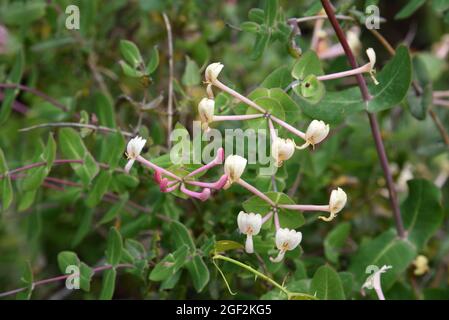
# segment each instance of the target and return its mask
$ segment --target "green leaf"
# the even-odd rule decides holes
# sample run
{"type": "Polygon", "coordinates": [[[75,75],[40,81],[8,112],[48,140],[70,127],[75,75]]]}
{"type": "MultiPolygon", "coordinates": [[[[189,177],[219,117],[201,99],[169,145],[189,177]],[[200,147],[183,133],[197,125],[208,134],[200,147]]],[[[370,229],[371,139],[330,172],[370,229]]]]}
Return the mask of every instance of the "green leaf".
{"type": "Polygon", "coordinates": [[[364,283],[370,274],[366,272],[368,266],[373,265],[380,268],[384,265],[391,265],[392,269],[382,275],[382,288],[387,291],[407,268],[416,256],[416,249],[414,245],[407,240],[398,238],[396,234],[395,230],[388,230],[377,237],[362,244],[351,260],[349,271],[355,275],[356,286],[360,287],[364,283]]]}
{"type": "Polygon", "coordinates": [[[278,88],[285,89],[292,81],[292,76],[291,76],[289,68],[287,66],[283,66],[276,69],[271,73],[267,76],[261,84],[261,88],[262,87],[269,89],[274,88],[278,88]]]}
{"type": "Polygon", "coordinates": [[[157,68],[159,64],[159,53],[157,47],[158,46],[154,46],[151,52],[149,61],[146,68],[146,71],[148,75],[152,74],[157,68]]]}
{"type": "Polygon", "coordinates": [[[71,243],[72,247],[76,247],[87,235],[91,229],[92,227],[92,222],[94,213],[94,209],[86,208],[88,209],[84,209],[81,213],[81,219],[79,223],[78,224],[78,228],[73,238],[71,243]]]}
{"type": "Polygon", "coordinates": [[[1,193],[2,199],[2,208],[3,210],[7,210],[10,206],[13,200],[13,190],[11,180],[9,175],[7,175],[2,177],[1,193]]]}
{"type": "MultiPolygon", "coordinates": [[[[288,210],[280,208],[278,211],[280,223],[282,227],[287,228],[294,229],[299,227],[305,223],[304,215],[300,212],[295,210],[288,210]]],[[[263,216],[272,210],[271,206],[257,196],[253,196],[247,200],[242,204],[246,212],[252,212],[261,214],[263,216]]],[[[294,204],[296,203],[285,194],[277,192],[268,192],[264,194],[269,198],[276,204],[294,204]]]]}
{"type": "Polygon", "coordinates": [[[325,255],[328,260],[334,263],[338,263],[339,251],[344,245],[349,235],[351,228],[350,222],[346,222],[338,225],[328,233],[324,240],[325,255]]]}
{"type": "Polygon", "coordinates": [[[47,162],[47,169],[50,170],[56,157],[56,150],[57,148],[56,143],[54,139],[53,133],[50,132],[48,137],[47,144],[42,155],[42,160],[47,162]]]}
{"type": "Polygon", "coordinates": [[[410,89],[407,95],[407,100],[406,98],[405,104],[408,108],[410,112],[416,119],[421,120],[425,119],[429,108],[432,104],[433,100],[433,94],[432,85],[430,84],[423,87],[423,93],[419,96],[417,96],[414,90],[410,89]]]}
{"type": "Polygon", "coordinates": [[[108,237],[106,253],[106,258],[109,264],[116,266],[120,262],[123,246],[122,237],[118,230],[114,227],[112,227],[109,232],[108,237]]]}
{"type": "Polygon", "coordinates": [[[195,289],[197,292],[201,292],[209,281],[210,277],[209,271],[205,263],[201,257],[196,254],[186,265],[187,270],[188,270],[195,289]]]}
{"type": "Polygon", "coordinates": [[[114,292],[117,273],[115,269],[109,269],[104,271],[102,283],[102,287],[101,292],[99,298],[101,300],[108,300],[112,299],[114,292]]]}
{"type": "Polygon", "coordinates": [[[109,98],[106,95],[99,93],[95,96],[95,105],[96,115],[98,116],[99,122],[100,125],[105,126],[111,128],[116,128],[115,113],[114,109],[113,104],[109,98]]]}
{"type": "Polygon", "coordinates": [[[111,175],[110,171],[101,171],[93,181],[93,185],[88,194],[86,202],[87,206],[91,207],[95,207],[102,199],[104,195],[108,190],[111,180],[111,175]]]}
{"type": "MultiPolygon", "coordinates": [[[[255,104],[256,103],[266,111],[270,113],[283,121],[285,118],[285,113],[282,107],[279,102],[272,98],[268,97],[261,97],[254,99],[255,104]]],[[[267,129],[267,119],[263,117],[262,118],[258,118],[246,121],[248,127],[253,129],[257,132],[258,129],[267,129]]],[[[248,107],[245,114],[260,114],[261,112],[250,107],[248,107]]]]}
{"type": "Polygon", "coordinates": [[[122,55],[124,59],[131,67],[136,68],[142,65],[143,63],[142,57],[138,48],[133,42],[126,40],[121,40],[120,43],[120,50],[122,55]]]}
{"type": "Polygon", "coordinates": [[[22,182],[22,189],[25,191],[31,191],[36,189],[40,187],[46,177],[48,173],[48,171],[47,167],[37,167],[30,170],[29,170],[27,175],[22,182]]]}
{"type": "MultiPolygon", "coordinates": [[[[4,90],[4,95],[0,110],[0,125],[4,123],[9,117],[12,109],[12,106],[16,97],[20,90],[16,88],[13,88],[4,90]]],[[[23,51],[19,51],[21,52],[16,56],[14,64],[10,73],[7,80],[8,83],[19,84],[22,77],[23,72],[25,63],[25,59],[23,51]]]]}
{"type": "Polygon", "coordinates": [[[1,11],[0,12],[0,19],[3,23],[7,25],[16,26],[27,25],[41,18],[45,15],[46,9],[46,5],[45,1],[41,0],[36,0],[32,1],[17,1],[11,2],[6,8],[4,3],[1,11]]]}
{"type": "Polygon", "coordinates": [[[190,234],[188,230],[184,225],[179,222],[175,221],[174,220],[171,224],[171,237],[175,244],[175,246],[179,248],[185,244],[189,247],[190,251],[193,252],[195,251],[195,245],[193,239],[190,234]]]}
{"type": "Polygon", "coordinates": [[[32,292],[34,288],[33,283],[34,279],[32,269],[29,261],[27,261],[24,265],[22,274],[21,281],[26,287],[26,290],[18,293],[15,297],[19,300],[29,300],[31,297],[32,292]]]}
{"type": "Polygon", "coordinates": [[[103,139],[101,147],[100,162],[108,164],[111,170],[113,170],[118,166],[119,162],[123,157],[123,151],[125,150],[126,144],[125,140],[120,131],[115,133],[111,133],[103,139]]]}
{"type": "Polygon", "coordinates": [[[186,259],[189,253],[189,248],[187,245],[183,245],[174,252],[169,254],[154,267],[149,276],[150,281],[161,281],[165,280],[170,277],[174,276],[185,264],[187,260],[186,259]]]}
{"type": "Polygon", "coordinates": [[[312,118],[322,120],[329,123],[334,123],[339,122],[349,115],[363,110],[367,110],[373,112],[377,112],[388,109],[398,104],[403,100],[407,93],[411,83],[411,63],[408,49],[404,46],[400,46],[396,51],[396,55],[388,63],[376,77],[380,83],[379,85],[370,85],[369,90],[373,98],[366,107],[366,103],[362,100],[359,88],[355,87],[341,91],[329,92],[321,99],[319,103],[314,104],[304,99],[299,98],[300,102],[299,104],[305,114],[312,118]]]}
{"type": "Polygon", "coordinates": [[[261,32],[257,34],[256,38],[251,54],[250,58],[254,60],[258,59],[261,57],[265,50],[269,42],[270,38],[270,33],[267,33],[266,30],[262,30],[261,32]]]}
{"type": "Polygon", "coordinates": [[[264,19],[265,15],[264,10],[263,10],[259,8],[253,8],[249,10],[248,17],[250,20],[260,24],[264,23],[264,19]]]}
{"type": "Polygon", "coordinates": [[[441,205],[441,193],[439,188],[429,181],[422,179],[415,179],[407,181],[409,188],[409,195],[402,205],[401,209],[404,225],[407,231],[407,238],[420,250],[424,247],[429,239],[440,227],[443,221],[443,213],[441,205]]]}
{"type": "Polygon", "coordinates": [[[69,251],[63,251],[58,254],[57,259],[59,268],[61,272],[61,273],[66,274],[67,267],[72,266],[80,266],[80,261],[76,253],[69,251]]]}
{"type": "Polygon", "coordinates": [[[316,103],[322,99],[325,94],[325,87],[323,83],[317,79],[316,75],[311,74],[311,75],[306,76],[304,80],[297,85],[293,87],[293,91],[298,95],[301,96],[311,103],[316,103]]]}
{"type": "Polygon", "coordinates": [[[182,77],[182,83],[187,86],[194,86],[199,84],[201,80],[200,75],[199,67],[195,61],[186,56],[186,65],[184,73],[182,77]]]}
{"type": "Polygon", "coordinates": [[[128,252],[133,258],[135,260],[142,260],[146,258],[147,254],[145,249],[143,245],[139,242],[135,240],[131,239],[126,239],[125,242],[125,248],[128,252]]]}
{"type": "Polygon", "coordinates": [[[123,210],[129,198],[129,194],[127,192],[121,195],[120,196],[120,200],[110,208],[102,218],[99,223],[100,224],[104,224],[109,222],[116,218],[123,210]]]}
{"type": "Polygon", "coordinates": [[[243,31],[253,33],[257,33],[260,29],[260,25],[257,23],[250,21],[246,21],[242,23],[241,22],[240,27],[243,31]]]}
{"type": "Polygon", "coordinates": [[[242,244],[231,240],[221,240],[215,242],[214,251],[216,253],[228,251],[232,250],[243,249],[244,247],[242,244]]]}
{"type": "Polygon", "coordinates": [[[297,61],[294,65],[290,75],[297,80],[304,80],[308,76],[313,74],[314,75],[319,76],[324,74],[323,71],[320,60],[315,52],[311,50],[304,53],[297,61]]]}
{"type": "Polygon", "coordinates": [[[36,190],[32,190],[34,191],[29,191],[22,193],[20,198],[17,210],[20,212],[21,212],[29,208],[34,202],[36,194],[36,190]]]}
{"type": "Polygon", "coordinates": [[[77,159],[85,161],[83,164],[73,163],[71,165],[76,174],[80,177],[84,185],[87,185],[97,174],[99,170],[98,166],[91,154],[87,150],[81,138],[78,133],[74,129],[70,128],[62,128],[59,132],[59,143],[62,153],[69,159],[77,159]]]}
{"type": "Polygon", "coordinates": [[[276,0],[265,0],[265,21],[266,25],[270,26],[274,26],[273,25],[276,20],[278,5],[278,1],[276,0]]]}
{"type": "Polygon", "coordinates": [[[129,77],[134,78],[140,78],[146,75],[141,71],[137,70],[133,68],[128,64],[124,61],[120,60],[119,63],[121,67],[124,74],[129,77]]]}
{"type": "Polygon", "coordinates": [[[426,1],[427,0],[411,0],[395,15],[395,19],[404,19],[409,17],[423,5],[426,1]]]}
{"type": "Polygon", "coordinates": [[[315,273],[312,280],[311,285],[311,293],[317,297],[322,300],[344,300],[345,298],[343,287],[343,285],[339,276],[335,270],[331,266],[325,265],[319,268],[315,273]]]}
{"type": "Polygon", "coordinates": [[[80,287],[83,291],[88,292],[90,291],[90,284],[94,273],[93,269],[89,267],[89,266],[82,262],[81,261],[80,268],[80,287]]]}

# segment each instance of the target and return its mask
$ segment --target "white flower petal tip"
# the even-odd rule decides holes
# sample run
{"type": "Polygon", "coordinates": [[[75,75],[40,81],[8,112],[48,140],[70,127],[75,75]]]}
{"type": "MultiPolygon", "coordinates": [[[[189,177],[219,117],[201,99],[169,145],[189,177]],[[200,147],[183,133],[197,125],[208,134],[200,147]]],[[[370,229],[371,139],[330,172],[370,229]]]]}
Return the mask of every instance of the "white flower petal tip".
{"type": "Polygon", "coordinates": [[[279,252],[276,258],[269,257],[270,261],[274,263],[278,263],[282,261],[285,255],[285,251],[279,251],[279,252]]]}
{"type": "Polygon", "coordinates": [[[142,150],[146,143],[146,140],[139,136],[136,136],[129,141],[127,145],[126,155],[129,160],[125,167],[125,171],[129,173],[130,170],[135,161],[142,151],[142,150]]]}
{"type": "Polygon", "coordinates": [[[218,62],[214,63],[213,63],[208,66],[205,71],[205,78],[207,83],[212,83],[217,80],[218,75],[219,75],[222,70],[224,66],[224,65],[218,62]]]}
{"type": "Polygon", "coordinates": [[[208,124],[213,121],[214,115],[215,103],[214,99],[204,98],[199,102],[198,107],[198,111],[202,124],[203,131],[208,129],[208,124]]]}
{"type": "Polygon", "coordinates": [[[376,70],[374,69],[376,61],[376,55],[375,51],[371,48],[366,49],[366,53],[368,57],[370,66],[370,71],[369,69],[370,76],[375,84],[376,85],[380,84],[379,83],[377,79],[375,77],[376,70]]]}
{"type": "Polygon", "coordinates": [[[275,165],[278,167],[282,166],[283,162],[289,159],[293,156],[295,149],[296,146],[293,140],[289,139],[277,138],[272,144],[272,153],[275,160],[275,165]]]}
{"type": "Polygon", "coordinates": [[[381,284],[380,280],[381,274],[386,272],[390,269],[392,269],[392,265],[383,265],[382,267],[370,275],[362,286],[361,288],[362,290],[366,288],[368,289],[372,289],[381,290],[381,284]]]}
{"type": "Polygon", "coordinates": [[[241,210],[237,218],[238,227],[241,233],[246,235],[247,237],[245,244],[245,251],[248,253],[253,253],[254,251],[253,238],[252,240],[253,235],[257,235],[260,231],[262,224],[262,216],[259,214],[250,213],[246,213],[241,210]]]}
{"type": "Polygon", "coordinates": [[[243,173],[246,167],[247,161],[246,159],[238,155],[231,155],[226,158],[224,165],[224,171],[227,176],[228,176],[228,180],[225,186],[225,189],[229,187],[232,183],[238,181],[243,173]]]}
{"type": "Polygon", "coordinates": [[[299,147],[299,149],[303,149],[311,145],[314,147],[317,144],[321,142],[328,136],[330,129],[329,125],[324,122],[325,121],[317,120],[313,120],[309,125],[306,131],[305,136],[306,143],[303,145],[299,147]]]}
{"type": "Polygon", "coordinates": [[[278,256],[274,259],[270,257],[271,262],[279,262],[284,258],[285,252],[293,250],[299,245],[302,239],[302,233],[298,231],[293,230],[286,228],[279,228],[276,233],[275,242],[276,242],[276,246],[279,251],[278,256]]]}
{"type": "Polygon", "coordinates": [[[344,207],[346,205],[347,199],[347,194],[341,188],[337,188],[331,192],[329,203],[329,210],[330,214],[329,217],[319,216],[318,218],[324,221],[328,222],[333,220],[337,215],[344,207]]]}

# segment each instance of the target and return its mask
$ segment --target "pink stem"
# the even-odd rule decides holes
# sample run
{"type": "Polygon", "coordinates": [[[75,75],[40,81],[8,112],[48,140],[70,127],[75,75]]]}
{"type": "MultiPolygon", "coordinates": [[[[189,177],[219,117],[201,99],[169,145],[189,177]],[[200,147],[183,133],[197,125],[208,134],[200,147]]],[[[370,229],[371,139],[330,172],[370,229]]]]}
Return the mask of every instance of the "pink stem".
{"type": "Polygon", "coordinates": [[[257,110],[265,114],[266,110],[251,100],[225,85],[218,80],[216,80],[212,83],[214,85],[218,88],[228,93],[238,99],[257,110]]]}
{"type": "Polygon", "coordinates": [[[205,201],[210,197],[211,193],[210,189],[208,188],[204,188],[201,193],[199,192],[192,191],[186,188],[184,184],[181,184],[181,189],[180,187],[181,192],[182,192],[191,197],[196,198],[202,201],[205,201]]]}
{"type": "Polygon", "coordinates": [[[251,114],[247,115],[224,115],[214,116],[213,119],[214,122],[223,121],[234,121],[249,120],[264,117],[264,114],[251,114]]]}
{"type": "Polygon", "coordinates": [[[446,107],[449,107],[449,101],[447,100],[434,98],[433,100],[433,104],[446,107]]]}
{"type": "Polygon", "coordinates": [[[433,97],[436,98],[440,98],[449,97],[449,90],[447,91],[434,91],[433,93],[433,97]]]}
{"type": "Polygon", "coordinates": [[[276,117],[272,115],[270,115],[270,119],[271,119],[275,122],[289,131],[294,134],[298,136],[304,140],[306,140],[305,135],[303,132],[295,128],[289,124],[284,121],[279,119],[276,117]]]}
{"type": "MultiPolygon", "coordinates": [[[[23,171],[29,170],[33,168],[47,165],[47,162],[36,162],[38,163],[34,163],[17,168],[9,171],[7,174],[14,174],[23,171]]],[[[53,161],[53,165],[63,164],[70,163],[76,163],[83,164],[84,162],[83,160],[71,159],[61,159],[53,161]]],[[[0,179],[4,177],[4,175],[0,175],[0,179]]]]}
{"type": "Polygon", "coordinates": [[[272,142],[276,141],[277,137],[277,135],[272,121],[269,117],[268,122],[270,133],[271,138],[272,142]]]}
{"type": "Polygon", "coordinates": [[[191,181],[187,180],[184,182],[191,185],[198,186],[204,188],[209,188],[219,190],[223,188],[226,183],[228,179],[228,176],[224,174],[224,175],[221,176],[220,179],[215,182],[211,182],[191,181]]]}
{"type": "Polygon", "coordinates": [[[357,68],[341,72],[319,76],[318,75],[317,80],[322,81],[332,80],[355,75],[364,73],[369,71],[371,67],[371,66],[370,62],[366,64],[357,68]]]}
{"type": "Polygon", "coordinates": [[[278,230],[282,227],[280,225],[278,212],[277,209],[274,214],[274,221],[276,230],[278,230]]]}
{"type": "Polygon", "coordinates": [[[167,189],[161,190],[161,191],[165,193],[169,193],[177,189],[179,185],[179,182],[176,182],[176,184],[170,187],[165,188],[167,189]]]}
{"type": "Polygon", "coordinates": [[[160,171],[162,173],[170,177],[179,181],[183,180],[182,179],[176,175],[169,171],[156,165],[139,155],[136,159],[139,162],[145,166],[146,166],[156,171],[160,171]]]}
{"type": "Polygon", "coordinates": [[[309,211],[324,211],[329,212],[329,206],[327,205],[291,205],[285,204],[287,205],[279,205],[280,208],[282,208],[290,210],[309,211]]]}
{"type": "Polygon", "coordinates": [[[263,224],[269,220],[273,215],[273,211],[271,211],[265,215],[262,219],[262,224],[263,224]]]}
{"type": "Polygon", "coordinates": [[[235,181],[243,187],[271,205],[271,206],[275,206],[275,203],[263,193],[253,186],[246,182],[242,179],[237,180],[239,181],[235,181]]]}
{"type": "Polygon", "coordinates": [[[223,148],[220,148],[217,150],[217,154],[216,158],[207,164],[193,171],[186,176],[189,177],[190,177],[207,170],[218,165],[222,164],[224,159],[224,150],[223,148]]]}

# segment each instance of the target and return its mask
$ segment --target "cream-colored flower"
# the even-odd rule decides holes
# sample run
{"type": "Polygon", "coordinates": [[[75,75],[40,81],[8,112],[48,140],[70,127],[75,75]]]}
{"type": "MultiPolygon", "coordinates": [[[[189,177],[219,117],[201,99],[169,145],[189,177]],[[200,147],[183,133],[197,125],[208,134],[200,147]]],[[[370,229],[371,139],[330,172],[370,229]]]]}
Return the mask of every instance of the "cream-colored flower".
{"type": "Polygon", "coordinates": [[[262,224],[262,217],[260,214],[248,213],[241,211],[237,218],[238,225],[240,232],[246,235],[247,237],[245,245],[245,249],[247,253],[254,253],[254,248],[252,236],[257,235],[260,231],[262,224]]]}
{"type": "Polygon", "coordinates": [[[302,239],[302,233],[298,231],[287,229],[289,228],[279,228],[276,233],[276,237],[275,241],[276,245],[279,250],[278,256],[275,258],[270,257],[271,262],[281,262],[284,257],[286,251],[290,251],[295,249],[300,243],[302,239]]]}
{"type": "Polygon", "coordinates": [[[199,102],[198,106],[198,110],[202,125],[203,130],[205,130],[208,128],[208,124],[213,121],[215,105],[215,101],[212,99],[204,98],[199,102]]]}
{"type": "Polygon", "coordinates": [[[213,63],[208,66],[205,71],[205,76],[207,84],[208,83],[213,83],[217,78],[224,66],[224,65],[218,62],[217,63],[213,63]]]}
{"type": "Polygon", "coordinates": [[[376,76],[374,76],[376,72],[374,68],[375,67],[376,59],[376,55],[375,51],[371,48],[368,48],[366,51],[369,61],[369,72],[372,79],[375,84],[376,85],[380,84],[379,83],[375,77],[376,76]]]}
{"type": "Polygon", "coordinates": [[[309,146],[310,145],[314,146],[314,145],[319,143],[325,139],[329,133],[330,127],[329,129],[329,125],[324,122],[320,120],[313,120],[309,125],[306,131],[305,136],[305,138],[306,142],[301,146],[297,148],[302,149],[303,149],[309,146]]]}
{"type": "Polygon", "coordinates": [[[129,160],[125,167],[125,172],[129,172],[132,166],[137,158],[140,154],[142,150],[146,143],[146,140],[139,136],[137,136],[129,141],[127,145],[127,148],[126,155],[129,160]]]}
{"type": "Polygon", "coordinates": [[[413,264],[415,266],[414,275],[419,276],[423,275],[429,271],[428,260],[428,259],[426,256],[422,255],[418,255],[414,261],[413,264]]]}
{"type": "Polygon", "coordinates": [[[295,149],[295,144],[293,140],[280,138],[278,137],[272,144],[272,153],[275,160],[275,165],[278,167],[282,166],[283,162],[289,159],[293,156],[295,149]]]}
{"type": "Polygon", "coordinates": [[[238,181],[243,173],[245,169],[248,160],[238,155],[231,155],[226,158],[224,165],[224,171],[227,176],[228,176],[228,180],[224,188],[229,188],[232,183],[238,181]]]}
{"type": "Polygon", "coordinates": [[[353,51],[357,56],[360,51],[362,47],[362,44],[360,40],[360,29],[358,26],[354,26],[347,31],[346,35],[347,41],[352,51],[353,51]]]}
{"type": "MultiPolygon", "coordinates": [[[[365,288],[369,289],[373,289],[375,290],[377,295],[378,295],[379,300],[385,300],[381,285],[381,274],[392,268],[392,266],[383,265],[380,269],[379,269],[375,271],[367,278],[365,282],[362,286],[362,293],[364,296],[364,290],[365,288]]],[[[367,269],[367,273],[368,271],[370,269],[367,269]]],[[[374,266],[370,266],[368,267],[372,267],[374,266]]],[[[377,268],[376,266],[373,267],[377,268]]]]}
{"type": "Polygon", "coordinates": [[[347,195],[341,188],[337,188],[331,192],[329,203],[329,208],[330,216],[328,217],[320,216],[319,219],[326,221],[330,221],[334,219],[338,212],[340,212],[344,207],[347,201],[347,195]]]}

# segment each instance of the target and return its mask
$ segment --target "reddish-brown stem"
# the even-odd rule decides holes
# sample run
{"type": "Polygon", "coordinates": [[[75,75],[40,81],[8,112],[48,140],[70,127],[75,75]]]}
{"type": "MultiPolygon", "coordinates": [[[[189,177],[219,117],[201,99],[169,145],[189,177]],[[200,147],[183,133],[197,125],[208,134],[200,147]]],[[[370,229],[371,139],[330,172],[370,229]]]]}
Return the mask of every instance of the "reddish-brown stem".
{"type": "MultiPolygon", "coordinates": [[[[396,227],[399,237],[404,238],[405,236],[405,232],[398,202],[396,192],[385,149],[382,139],[378,122],[376,116],[369,112],[367,112],[371,128],[372,133],[381,165],[386,181],[388,189],[396,227]]],[[[337,36],[346,54],[348,61],[352,68],[357,68],[358,65],[346,39],[346,37],[337,20],[331,4],[329,0],[321,0],[322,5],[337,36]]],[[[364,77],[361,74],[357,74],[356,77],[363,99],[367,105],[371,99],[364,77]]]]}

